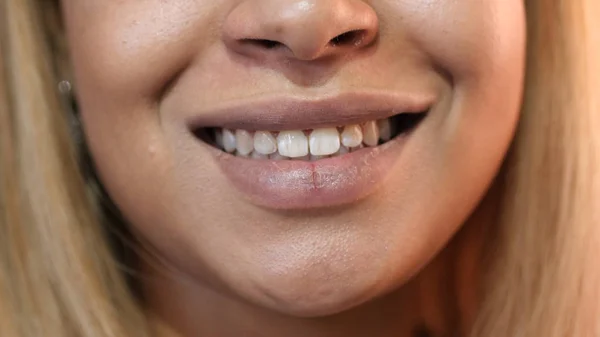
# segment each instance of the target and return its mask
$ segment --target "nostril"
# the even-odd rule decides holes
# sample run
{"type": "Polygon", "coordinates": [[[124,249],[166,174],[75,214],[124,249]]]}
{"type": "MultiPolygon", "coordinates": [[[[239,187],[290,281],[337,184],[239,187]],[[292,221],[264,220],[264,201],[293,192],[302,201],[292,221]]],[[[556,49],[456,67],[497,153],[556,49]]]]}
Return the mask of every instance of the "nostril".
{"type": "Polygon", "coordinates": [[[360,45],[364,38],[366,34],[366,30],[352,30],[354,31],[349,31],[339,35],[330,40],[329,44],[332,46],[355,45],[360,45]]]}
{"type": "MultiPolygon", "coordinates": [[[[366,30],[352,30],[336,36],[329,41],[329,45],[334,46],[356,46],[360,45],[367,33],[366,30]]],[[[274,40],[264,39],[249,39],[241,39],[240,42],[244,44],[251,45],[262,48],[267,49],[272,49],[285,45],[282,43],[274,40]]]]}
{"type": "Polygon", "coordinates": [[[252,45],[266,49],[273,49],[283,44],[277,41],[264,39],[243,39],[239,42],[245,43],[243,44],[248,44],[252,45]]]}
{"type": "Polygon", "coordinates": [[[365,0],[305,0],[301,1],[295,0],[257,0],[255,1],[235,1],[236,5],[226,17],[222,25],[222,39],[227,48],[236,53],[265,60],[276,60],[280,57],[309,61],[331,56],[336,57],[350,53],[359,53],[363,50],[376,44],[379,34],[379,19],[373,7],[365,0]]]}

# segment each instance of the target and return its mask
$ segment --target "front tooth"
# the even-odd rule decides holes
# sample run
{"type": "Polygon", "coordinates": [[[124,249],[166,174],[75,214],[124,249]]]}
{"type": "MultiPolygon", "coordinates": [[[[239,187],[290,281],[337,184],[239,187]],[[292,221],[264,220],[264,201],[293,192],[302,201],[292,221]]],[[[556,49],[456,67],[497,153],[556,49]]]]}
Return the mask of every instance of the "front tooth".
{"type": "Polygon", "coordinates": [[[309,141],[310,153],[313,155],[330,155],[335,153],[339,150],[340,146],[340,138],[339,133],[336,128],[324,128],[313,130],[309,137],[309,141]]]}
{"type": "Polygon", "coordinates": [[[341,135],[342,140],[342,144],[346,147],[350,148],[358,146],[362,143],[363,139],[363,134],[359,125],[350,125],[345,127],[341,135]]]}
{"type": "Polygon", "coordinates": [[[375,121],[369,121],[363,125],[363,143],[364,143],[368,146],[375,146],[378,144],[379,136],[379,130],[377,125],[375,121]]]}
{"type": "Polygon", "coordinates": [[[308,139],[302,131],[281,131],[277,137],[278,152],[283,156],[294,158],[306,156],[309,152],[308,147],[308,139]]]}
{"type": "Polygon", "coordinates": [[[277,152],[277,141],[274,136],[270,132],[262,131],[257,131],[254,135],[254,150],[262,154],[267,155],[277,152]]]}
{"type": "Polygon", "coordinates": [[[235,151],[236,149],[236,137],[234,133],[230,130],[226,129],[224,129],[222,135],[222,139],[223,147],[225,151],[231,153],[235,151]]]}
{"type": "Polygon", "coordinates": [[[247,156],[253,151],[254,147],[253,137],[251,133],[245,130],[238,129],[235,133],[236,141],[236,146],[237,152],[243,156],[247,156]]]}
{"type": "Polygon", "coordinates": [[[391,127],[390,120],[388,119],[382,119],[377,122],[379,131],[379,136],[383,141],[387,141],[391,139],[391,127]]]}

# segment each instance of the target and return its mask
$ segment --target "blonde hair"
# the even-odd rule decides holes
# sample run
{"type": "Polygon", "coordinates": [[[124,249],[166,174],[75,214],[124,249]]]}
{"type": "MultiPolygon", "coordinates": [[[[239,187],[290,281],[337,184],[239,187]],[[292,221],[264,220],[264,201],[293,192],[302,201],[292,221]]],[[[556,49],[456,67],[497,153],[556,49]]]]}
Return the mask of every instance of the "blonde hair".
{"type": "MultiPolygon", "coordinates": [[[[600,269],[593,260],[600,251],[600,140],[598,106],[593,90],[598,88],[594,74],[600,74],[599,27],[591,27],[600,12],[594,0],[527,0],[528,30],[528,56],[525,99],[517,134],[498,179],[502,192],[498,221],[491,241],[483,295],[473,332],[475,337],[564,336],[600,336],[600,269]]],[[[61,65],[51,61],[65,59],[57,21],[58,7],[54,0],[4,0],[0,7],[0,337],[66,337],[147,336],[144,315],[126,283],[124,275],[109,245],[98,201],[90,191],[78,164],[76,148],[69,132],[68,119],[55,88],[61,65]]]]}

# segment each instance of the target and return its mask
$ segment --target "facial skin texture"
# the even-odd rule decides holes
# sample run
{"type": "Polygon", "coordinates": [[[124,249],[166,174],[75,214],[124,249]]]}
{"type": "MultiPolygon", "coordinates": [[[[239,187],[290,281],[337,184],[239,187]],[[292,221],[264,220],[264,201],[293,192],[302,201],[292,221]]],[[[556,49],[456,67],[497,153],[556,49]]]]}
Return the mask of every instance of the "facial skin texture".
{"type": "MultiPolygon", "coordinates": [[[[507,150],[518,116],[522,85],[525,36],[523,3],[519,0],[369,0],[62,0],[63,9],[81,113],[89,145],[103,184],[134,230],[168,268],[159,281],[146,283],[146,294],[153,311],[185,335],[241,336],[241,330],[292,336],[292,331],[277,330],[293,325],[299,335],[329,336],[308,320],[294,321],[294,317],[333,317],[351,309],[368,308],[365,303],[394,293],[434,257],[466,220],[488,188],[507,150]],[[221,171],[213,155],[187,132],[186,119],[228,101],[279,94],[307,98],[365,89],[434,95],[435,101],[431,111],[409,139],[385,183],[365,199],[344,207],[298,211],[276,211],[256,206],[235,189],[221,171]],[[325,47],[334,36],[359,28],[374,38],[364,43],[325,47]],[[275,49],[239,41],[244,38],[276,40],[281,44],[275,49]]],[[[358,331],[338,331],[339,335],[352,336],[358,331]]]]}

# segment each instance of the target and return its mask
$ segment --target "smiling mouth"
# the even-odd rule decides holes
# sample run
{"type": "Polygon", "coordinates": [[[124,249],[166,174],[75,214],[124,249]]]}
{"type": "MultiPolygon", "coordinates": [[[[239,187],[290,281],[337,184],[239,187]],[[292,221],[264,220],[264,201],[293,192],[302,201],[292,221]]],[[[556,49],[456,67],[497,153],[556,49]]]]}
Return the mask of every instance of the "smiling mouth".
{"type": "Polygon", "coordinates": [[[260,160],[294,160],[313,161],[340,156],[363,149],[382,145],[395,138],[408,133],[416,127],[427,115],[427,111],[413,113],[400,113],[387,118],[353,124],[307,129],[274,131],[260,130],[230,129],[218,127],[204,128],[199,128],[193,131],[197,138],[224,152],[229,153],[235,156],[260,160]]]}
{"type": "Polygon", "coordinates": [[[273,209],[287,210],[332,207],[356,202],[376,192],[384,183],[402,157],[405,146],[410,146],[411,134],[417,130],[431,110],[435,101],[435,95],[403,94],[384,92],[354,92],[323,98],[273,97],[247,102],[228,103],[225,107],[210,109],[186,120],[186,125],[201,151],[208,151],[223,175],[237,191],[255,205],[273,209]]]}

